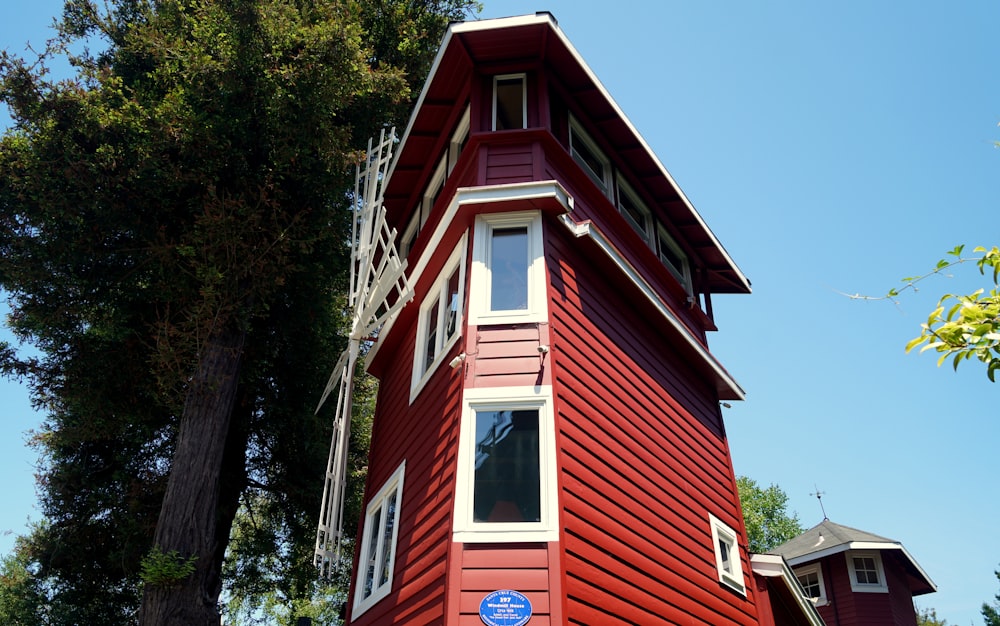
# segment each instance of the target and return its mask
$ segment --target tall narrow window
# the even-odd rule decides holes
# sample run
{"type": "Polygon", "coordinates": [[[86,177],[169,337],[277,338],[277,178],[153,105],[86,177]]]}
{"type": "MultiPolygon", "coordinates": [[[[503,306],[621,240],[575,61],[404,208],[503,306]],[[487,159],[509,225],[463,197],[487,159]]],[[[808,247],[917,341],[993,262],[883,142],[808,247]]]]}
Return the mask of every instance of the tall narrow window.
{"type": "Polygon", "coordinates": [[[358,568],[358,578],[355,585],[354,614],[358,616],[391,592],[399,522],[405,466],[404,462],[369,503],[366,511],[361,550],[361,562],[358,568]]]}
{"type": "Polygon", "coordinates": [[[538,409],[512,410],[476,409],[475,414],[475,465],[473,522],[537,522],[541,520],[540,499],[539,414],[538,409]]]}
{"type": "Polygon", "coordinates": [[[411,391],[411,402],[461,334],[461,325],[464,302],[464,252],[466,248],[466,237],[463,237],[450,256],[438,278],[429,290],[421,306],[417,327],[417,337],[411,391]]]}
{"type": "Polygon", "coordinates": [[[493,120],[493,130],[523,129],[527,127],[525,77],[524,73],[515,75],[494,76],[493,120]]]}
{"type": "Polygon", "coordinates": [[[504,214],[488,214],[477,217],[470,290],[470,324],[495,323],[511,323],[523,321],[543,321],[546,313],[542,233],[540,212],[533,211],[504,214]]]}
{"type": "Polygon", "coordinates": [[[464,395],[465,404],[460,435],[454,523],[455,540],[466,542],[558,541],[558,509],[556,479],[554,420],[552,413],[551,386],[530,387],[466,388],[464,395]]]}
{"type": "Polygon", "coordinates": [[[527,309],[528,305],[528,231],[527,227],[493,229],[490,240],[490,267],[491,273],[490,296],[490,311],[518,311],[527,309]]]}
{"type": "Polygon", "coordinates": [[[713,515],[709,514],[712,539],[715,548],[716,564],[720,582],[741,594],[746,594],[741,560],[738,545],[736,532],[730,527],[713,515]]]}

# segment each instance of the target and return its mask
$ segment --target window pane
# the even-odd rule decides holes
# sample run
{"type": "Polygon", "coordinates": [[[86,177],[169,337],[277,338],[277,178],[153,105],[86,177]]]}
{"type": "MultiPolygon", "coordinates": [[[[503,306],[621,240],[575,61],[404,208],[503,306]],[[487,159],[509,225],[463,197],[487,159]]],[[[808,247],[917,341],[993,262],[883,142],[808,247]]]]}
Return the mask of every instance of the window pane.
{"type": "Polygon", "coordinates": [[[732,575],[731,546],[725,538],[721,537],[719,539],[719,548],[722,565],[723,570],[732,575]]]}
{"type": "Polygon", "coordinates": [[[577,162],[583,166],[585,171],[603,191],[606,187],[606,166],[604,161],[578,134],[571,137],[572,153],[577,162]]]}
{"type": "Polygon", "coordinates": [[[524,84],[523,77],[497,79],[495,86],[495,115],[494,130],[520,129],[525,127],[524,106],[524,84]]]}
{"type": "Polygon", "coordinates": [[[392,539],[394,528],[396,509],[397,491],[393,491],[386,504],[386,521],[382,536],[382,562],[380,566],[380,572],[379,581],[377,586],[380,587],[388,581],[390,572],[390,565],[393,555],[393,550],[392,539]]]}
{"type": "Polygon", "coordinates": [[[819,584],[818,575],[816,572],[809,572],[797,577],[804,590],[807,597],[814,598],[818,598],[821,596],[819,584]]]}
{"type": "Polygon", "coordinates": [[[443,343],[451,339],[455,334],[457,330],[457,322],[459,302],[459,271],[457,267],[448,280],[446,297],[447,295],[445,334],[443,339],[443,343]]]}
{"type": "Polygon", "coordinates": [[[649,241],[649,217],[645,212],[633,199],[627,192],[619,191],[619,202],[622,213],[630,224],[640,235],[644,241],[649,241]]]}
{"type": "Polygon", "coordinates": [[[524,310],[528,309],[528,235],[526,227],[507,229],[496,229],[492,231],[490,262],[491,279],[490,306],[491,311],[524,310]]]}
{"type": "Polygon", "coordinates": [[[474,499],[474,522],[540,522],[539,413],[537,409],[509,411],[476,411],[476,433],[474,499]]]}
{"type": "Polygon", "coordinates": [[[378,545],[379,529],[381,521],[382,510],[380,506],[369,518],[369,532],[368,537],[371,537],[369,547],[366,564],[366,573],[363,588],[363,597],[366,598],[370,596],[374,589],[376,558],[378,545]]]}
{"type": "Polygon", "coordinates": [[[439,321],[439,307],[437,301],[428,309],[427,324],[427,332],[425,344],[425,353],[424,370],[426,371],[433,363],[437,354],[438,348],[437,342],[439,321]]]}

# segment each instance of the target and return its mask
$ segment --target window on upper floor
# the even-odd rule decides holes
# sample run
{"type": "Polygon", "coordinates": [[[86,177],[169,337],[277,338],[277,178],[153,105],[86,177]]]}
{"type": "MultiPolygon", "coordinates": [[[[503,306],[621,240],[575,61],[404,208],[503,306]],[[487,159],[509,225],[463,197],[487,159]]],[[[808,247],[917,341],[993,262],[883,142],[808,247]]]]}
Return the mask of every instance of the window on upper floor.
{"type": "Polygon", "coordinates": [[[541,215],[536,211],[481,215],[476,218],[470,288],[469,324],[545,321],[546,316],[544,269],[541,215]]]}
{"type": "Polygon", "coordinates": [[[716,566],[720,582],[742,595],[746,595],[744,579],[736,532],[730,527],[713,515],[709,514],[712,538],[716,559],[716,566]]]}
{"type": "Polygon", "coordinates": [[[455,539],[468,542],[554,541],[558,539],[556,491],[554,431],[550,387],[466,388],[461,432],[455,511],[455,539]]]}
{"type": "Polygon", "coordinates": [[[403,259],[407,257],[419,233],[426,222],[436,202],[442,191],[448,177],[454,169],[463,150],[468,141],[470,129],[470,109],[467,105],[457,123],[448,145],[430,178],[416,209],[404,228],[400,241],[399,251],[403,259]]]}
{"type": "Polygon", "coordinates": [[[571,115],[569,127],[570,152],[572,156],[605,195],[610,197],[611,185],[611,170],[610,163],[594,142],[586,133],[575,119],[571,115]]]}
{"type": "Polygon", "coordinates": [[[527,114],[526,75],[522,74],[496,75],[493,80],[493,130],[523,129],[527,127],[527,114]]]}
{"type": "Polygon", "coordinates": [[[420,308],[417,327],[417,336],[411,388],[411,401],[419,391],[461,335],[464,301],[466,236],[463,236],[446,263],[443,270],[430,289],[420,308]]]}
{"type": "Polygon", "coordinates": [[[657,241],[656,250],[661,261],[681,284],[685,290],[690,294],[692,290],[690,267],[687,256],[676,242],[669,234],[663,224],[657,224],[657,241]]]}
{"type": "Polygon", "coordinates": [[[396,550],[405,466],[405,460],[369,503],[366,510],[357,577],[355,585],[354,612],[355,617],[366,611],[391,591],[396,550]]]}
{"type": "Polygon", "coordinates": [[[619,175],[618,180],[618,209],[632,228],[636,231],[648,246],[653,247],[653,220],[650,212],[641,201],[633,189],[619,175]]]}
{"type": "Polygon", "coordinates": [[[795,569],[794,572],[798,581],[802,587],[806,597],[811,599],[816,605],[825,605],[827,601],[823,579],[822,570],[819,563],[795,569]]]}
{"type": "Polygon", "coordinates": [[[856,592],[868,592],[883,593],[888,591],[881,558],[878,552],[870,552],[848,551],[846,555],[852,590],[856,592]]]}

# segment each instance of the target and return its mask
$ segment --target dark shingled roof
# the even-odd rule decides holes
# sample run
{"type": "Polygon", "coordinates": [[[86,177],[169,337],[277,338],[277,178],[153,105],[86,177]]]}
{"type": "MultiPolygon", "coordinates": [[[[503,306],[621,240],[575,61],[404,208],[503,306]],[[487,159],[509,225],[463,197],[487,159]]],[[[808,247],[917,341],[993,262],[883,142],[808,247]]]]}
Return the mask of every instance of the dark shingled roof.
{"type": "Polygon", "coordinates": [[[791,562],[801,557],[815,553],[837,551],[832,549],[842,545],[844,550],[848,549],[848,544],[857,542],[890,544],[885,547],[901,547],[900,542],[864,531],[834,523],[825,518],[821,523],[787,542],[773,549],[769,553],[779,555],[791,562]]]}

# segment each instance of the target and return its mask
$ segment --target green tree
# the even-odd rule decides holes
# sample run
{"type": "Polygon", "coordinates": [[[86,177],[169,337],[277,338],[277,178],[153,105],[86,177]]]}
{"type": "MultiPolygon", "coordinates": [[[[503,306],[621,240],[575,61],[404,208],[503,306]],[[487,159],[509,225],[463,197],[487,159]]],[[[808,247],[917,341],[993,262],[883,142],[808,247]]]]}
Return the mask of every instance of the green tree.
{"type": "MultiPolygon", "coordinates": [[[[984,603],[981,608],[981,612],[983,616],[985,626],[1000,626],[1000,593],[995,595],[992,605],[990,604],[984,603]]],[[[999,582],[1000,580],[1000,570],[996,570],[995,574],[999,582]]]]}
{"type": "Polygon", "coordinates": [[[1000,273],[1000,248],[975,247],[971,256],[964,256],[964,246],[959,246],[948,253],[948,258],[940,259],[932,271],[920,276],[903,278],[904,286],[890,291],[887,298],[894,299],[906,290],[915,290],[917,283],[929,277],[941,274],[961,264],[972,263],[977,267],[981,276],[991,276],[992,285],[977,290],[969,294],[945,294],[921,326],[921,334],[906,345],[907,352],[919,347],[921,352],[933,350],[940,354],[938,361],[939,366],[950,358],[953,368],[957,370],[960,363],[974,359],[984,364],[989,381],[995,382],[996,373],[1000,368],[1000,273]]]}
{"type": "Polygon", "coordinates": [[[758,485],[756,481],[745,476],[740,476],[736,478],[749,544],[749,548],[752,553],[763,553],[801,534],[803,530],[796,513],[787,511],[788,495],[778,486],[773,484],[765,488],[758,485]]]}
{"type": "MultiPolygon", "coordinates": [[[[328,438],[329,414],[313,416],[316,398],[341,347],[338,293],[343,292],[351,165],[365,139],[383,125],[401,122],[427,69],[446,23],[474,8],[472,0],[68,0],[55,38],[38,60],[0,54],[0,98],[10,109],[15,126],[0,139],[0,286],[10,295],[12,331],[40,351],[40,357],[21,357],[9,346],[0,346],[0,372],[26,379],[46,420],[32,441],[42,455],[41,504],[48,523],[32,533],[22,565],[36,570],[40,593],[69,612],[62,623],[134,623],[158,623],[217,624],[225,552],[240,508],[254,520],[229,558],[284,571],[285,596],[296,599],[311,594],[310,551],[328,438]],[[69,55],[78,74],[58,82],[47,74],[46,63],[81,41],[100,50],[69,55]],[[194,568],[170,570],[155,554],[171,555],[194,568]],[[149,580],[141,586],[143,561],[149,580]]],[[[261,577],[233,575],[235,593],[260,585],[261,577]]]]}
{"type": "Polygon", "coordinates": [[[917,622],[917,626],[948,626],[947,620],[938,618],[936,614],[936,610],[932,608],[924,608],[922,609],[914,605],[914,610],[916,614],[917,622]]]}

